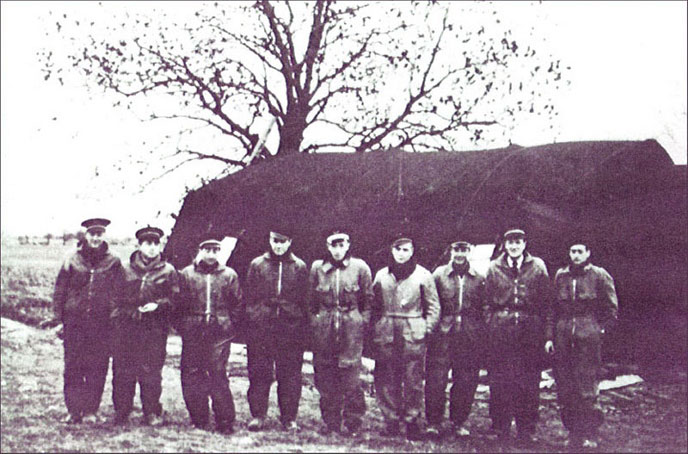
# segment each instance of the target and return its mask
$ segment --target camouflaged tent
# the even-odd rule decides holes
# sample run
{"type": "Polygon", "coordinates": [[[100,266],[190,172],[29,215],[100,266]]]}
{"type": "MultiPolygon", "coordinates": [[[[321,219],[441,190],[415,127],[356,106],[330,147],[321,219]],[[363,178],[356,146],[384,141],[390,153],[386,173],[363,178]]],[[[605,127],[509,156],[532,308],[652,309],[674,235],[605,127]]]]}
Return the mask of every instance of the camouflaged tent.
{"type": "Polygon", "coordinates": [[[287,223],[294,233],[293,251],[309,264],[324,253],[324,231],[331,226],[344,226],[351,230],[354,254],[368,261],[374,274],[389,259],[388,238],[395,229],[411,230],[419,240],[418,261],[429,269],[438,264],[447,243],[460,233],[477,243],[493,243],[508,225],[522,225],[529,234],[529,250],[545,260],[552,274],[566,261],[566,237],[584,231],[593,243],[593,261],[609,270],[615,278],[624,320],[640,320],[652,313],[686,309],[686,191],[685,166],[675,166],[665,150],[654,140],[561,143],[541,146],[462,152],[410,153],[394,150],[356,154],[326,153],[274,158],[208,184],[187,195],[166,248],[166,257],[179,268],[191,262],[201,237],[208,234],[240,237],[230,263],[242,276],[252,258],[266,250],[268,228],[274,222],[287,223]]]}

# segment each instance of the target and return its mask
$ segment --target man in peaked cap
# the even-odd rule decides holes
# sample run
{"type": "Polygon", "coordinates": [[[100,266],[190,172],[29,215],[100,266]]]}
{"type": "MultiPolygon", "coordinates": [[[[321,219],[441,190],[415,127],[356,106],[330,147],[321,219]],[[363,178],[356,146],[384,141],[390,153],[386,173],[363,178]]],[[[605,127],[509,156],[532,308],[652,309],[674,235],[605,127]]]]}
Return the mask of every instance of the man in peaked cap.
{"type": "Polygon", "coordinates": [[[115,284],[121,278],[122,268],[120,260],[109,251],[104,236],[109,220],[101,218],[92,218],[84,221],[81,225],[85,228],[84,239],[79,245],[77,251],[66,259],[57,276],[53,298],[56,317],[63,324],[64,362],[64,396],[69,415],[65,422],[72,423],[88,422],[93,423],[98,421],[97,413],[100,403],[109,366],[110,347],[110,316],[116,291],[115,284]]]}
{"type": "Polygon", "coordinates": [[[504,233],[504,252],[490,262],[486,276],[485,287],[488,335],[491,340],[488,368],[490,383],[490,412],[493,428],[503,442],[508,439],[512,418],[516,420],[519,443],[526,447],[532,443],[538,416],[540,372],[540,361],[544,352],[545,340],[545,323],[550,308],[551,286],[546,267],[542,259],[530,255],[526,250],[526,232],[520,228],[511,228],[504,233]]]}
{"type": "Polygon", "coordinates": [[[310,289],[309,296],[311,311],[312,345],[314,361],[315,383],[320,395],[320,407],[325,426],[322,433],[341,432],[342,418],[349,435],[354,437],[359,432],[366,406],[360,376],[364,336],[370,319],[370,307],[373,294],[370,268],[363,260],[350,256],[351,241],[347,231],[334,229],[328,232],[326,239],[327,253],[324,259],[314,261],[311,267],[309,278],[310,289]]]}
{"type": "Polygon", "coordinates": [[[456,241],[450,244],[450,257],[449,262],[438,267],[433,273],[439,296],[441,309],[439,324],[429,337],[426,364],[425,409],[428,426],[427,434],[434,438],[439,437],[446,406],[446,388],[449,370],[451,370],[453,383],[450,394],[450,419],[458,436],[469,436],[469,432],[463,425],[467,419],[471,409],[478,383],[481,356],[484,352],[482,346],[485,340],[484,311],[484,293],[485,279],[470,265],[469,258],[474,245],[465,239],[465,235],[459,235],[456,241]]]}
{"type": "Polygon", "coordinates": [[[160,400],[163,368],[166,352],[169,318],[179,293],[178,277],[175,268],[161,258],[163,231],[156,227],[147,226],[138,230],[135,234],[138,241],[138,249],[132,253],[128,262],[124,266],[123,280],[119,283],[115,309],[112,314],[115,328],[116,339],[113,360],[113,399],[116,415],[115,424],[126,424],[132,409],[137,381],[139,386],[145,423],[154,426],[161,425],[163,412],[160,400]]]}
{"type": "Polygon", "coordinates": [[[248,425],[250,432],[263,429],[267,413],[270,388],[276,373],[277,381],[277,393],[282,425],[287,431],[297,430],[296,419],[301,392],[301,372],[309,319],[308,294],[308,269],[304,261],[291,252],[292,234],[283,226],[274,226],[268,236],[268,251],[253,260],[249,266],[244,287],[244,297],[245,313],[242,317],[246,322],[249,387],[247,395],[252,418],[248,425]]]}
{"type": "Polygon", "coordinates": [[[613,279],[605,269],[594,265],[590,261],[590,241],[581,235],[568,240],[569,265],[557,271],[554,281],[555,293],[554,307],[547,328],[547,350],[554,353],[554,369],[562,422],[569,432],[569,447],[575,448],[597,448],[598,429],[603,420],[603,413],[597,401],[599,393],[599,373],[601,366],[601,336],[616,321],[618,304],[613,279]]]}
{"type": "Polygon", "coordinates": [[[382,433],[393,437],[400,433],[400,421],[406,422],[406,437],[410,440],[422,439],[423,382],[426,347],[426,336],[433,331],[438,321],[440,309],[436,286],[431,273],[414,260],[414,241],[408,234],[400,233],[392,238],[390,264],[377,272],[373,284],[375,297],[373,307],[374,338],[373,343],[376,349],[375,386],[386,427],[382,433]]]}
{"type": "Polygon", "coordinates": [[[207,429],[209,421],[208,397],[211,397],[217,432],[229,434],[234,433],[235,409],[226,369],[231,349],[231,340],[236,336],[239,324],[239,313],[242,297],[237,274],[232,268],[224,266],[218,262],[218,254],[221,248],[221,242],[214,238],[207,238],[199,244],[199,252],[197,258],[180,272],[180,294],[176,322],[182,338],[181,377],[183,397],[192,422],[198,428],[207,429]]]}

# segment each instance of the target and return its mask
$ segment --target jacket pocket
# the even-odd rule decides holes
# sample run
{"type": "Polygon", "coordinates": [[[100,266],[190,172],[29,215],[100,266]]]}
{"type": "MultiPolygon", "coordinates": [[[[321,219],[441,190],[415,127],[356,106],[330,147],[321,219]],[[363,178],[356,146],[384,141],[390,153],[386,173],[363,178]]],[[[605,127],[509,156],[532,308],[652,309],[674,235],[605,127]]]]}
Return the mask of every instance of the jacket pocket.
{"type": "Polygon", "coordinates": [[[358,308],[358,294],[360,291],[360,286],[357,284],[346,284],[343,289],[343,299],[345,303],[346,307],[358,308]]]}
{"type": "Polygon", "coordinates": [[[406,325],[403,333],[404,341],[412,343],[425,343],[427,324],[425,318],[419,317],[405,319],[406,323],[404,324],[406,325]]]}
{"type": "Polygon", "coordinates": [[[384,316],[375,323],[374,330],[373,343],[379,345],[383,345],[388,344],[393,342],[393,320],[389,317],[384,316]]]}

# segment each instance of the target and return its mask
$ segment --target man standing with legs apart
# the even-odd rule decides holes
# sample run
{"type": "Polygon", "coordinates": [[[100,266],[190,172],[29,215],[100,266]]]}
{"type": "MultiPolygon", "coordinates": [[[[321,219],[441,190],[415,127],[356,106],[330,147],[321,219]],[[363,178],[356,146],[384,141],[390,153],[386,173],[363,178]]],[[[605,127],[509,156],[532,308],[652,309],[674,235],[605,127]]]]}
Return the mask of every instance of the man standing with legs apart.
{"type": "Polygon", "coordinates": [[[525,448],[532,444],[538,416],[540,371],[540,360],[544,354],[545,336],[545,325],[550,307],[551,286],[546,267],[542,260],[526,252],[526,233],[520,229],[511,229],[504,234],[505,252],[491,262],[487,271],[485,288],[488,313],[488,331],[491,342],[491,350],[488,367],[490,386],[490,406],[489,410],[493,428],[502,441],[508,439],[512,418],[516,420],[519,443],[525,448]]]}
{"type": "Polygon", "coordinates": [[[108,219],[96,218],[84,221],[81,225],[86,228],[85,237],[74,254],[67,259],[61,268],[57,277],[54,294],[54,305],[57,319],[62,322],[64,331],[64,397],[69,414],[66,423],[98,422],[97,413],[100,403],[109,365],[111,334],[110,320],[116,288],[114,284],[121,279],[122,267],[120,260],[108,250],[108,244],[104,240],[105,229],[110,223],[108,219]]]}
{"type": "Polygon", "coordinates": [[[355,436],[359,431],[366,408],[360,375],[364,335],[370,319],[370,305],[373,297],[371,271],[365,261],[350,256],[350,236],[342,230],[333,230],[326,238],[328,253],[325,259],[315,261],[312,265],[309,278],[310,285],[311,321],[313,333],[312,343],[314,362],[315,384],[320,394],[320,408],[324,423],[323,434],[340,433],[342,420],[350,436],[355,436]]]}
{"type": "Polygon", "coordinates": [[[473,245],[466,241],[460,240],[451,244],[449,263],[438,267],[433,274],[440,298],[441,312],[438,327],[429,337],[426,364],[425,405],[426,417],[429,425],[427,435],[433,438],[439,437],[446,406],[446,388],[449,370],[451,370],[453,383],[450,394],[450,419],[453,424],[456,435],[461,437],[471,435],[463,425],[469,416],[478,382],[481,356],[483,352],[482,346],[486,341],[484,321],[484,291],[485,279],[472,267],[468,261],[473,245]]]}
{"type": "Polygon", "coordinates": [[[267,412],[270,389],[275,373],[278,382],[277,393],[282,425],[288,431],[297,430],[296,418],[301,392],[301,373],[306,336],[308,331],[309,310],[307,298],[308,286],[308,270],[306,264],[289,250],[293,240],[284,228],[274,228],[269,235],[269,251],[254,259],[249,266],[244,287],[244,296],[248,359],[249,388],[247,395],[252,418],[248,425],[250,432],[263,429],[267,412]]]}
{"type": "Polygon", "coordinates": [[[597,431],[603,420],[603,413],[597,401],[599,393],[599,373],[601,366],[601,336],[616,321],[618,304],[613,279],[607,271],[590,263],[590,251],[588,241],[579,238],[570,242],[569,254],[570,264],[558,270],[555,277],[555,300],[553,316],[548,326],[547,350],[555,353],[555,365],[554,369],[562,422],[569,432],[569,446],[574,449],[587,448],[597,448],[597,431]]]}
{"type": "Polygon", "coordinates": [[[403,235],[397,235],[391,245],[392,264],[377,272],[374,281],[375,297],[373,311],[374,333],[373,342],[376,348],[375,386],[386,425],[384,435],[395,436],[400,433],[400,420],[406,422],[406,435],[408,440],[418,440],[422,438],[423,382],[427,335],[432,332],[438,322],[440,307],[436,286],[431,273],[415,262],[413,240],[403,235]]]}
{"type": "Polygon", "coordinates": [[[115,310],[112,315],[115,328],[115,349],[113,357],[113,399],[116,415],[115,424],[127,424],[133,404],[137,381],[139,385],[145,423],[152,426],[160,426],[163,422],[163,413],[160,398],[162,390],[162,371],[165,359],[169,320],[173,304],[177,299],[179,291],[178,277],[175,268],[161,258],[163,230],[148,226],[137,231],[136,235],[139,245],[124,268],[123,280],[118,287],[115,310]]]}
{"type": "Polygon", "coordinates": [[[200,243],[198,256],[194,262],[180,272],[180,298],[177,324],[182,338],[181,379],[183,396],[193,424],[198,428],[208,429],[209,417],[208,398],[212,398],[212,408],[215,416],[216,430],[221,433],[230,434],[234,432],[235,408],[227,373],[227,365],[231,348],[231,340],[235,337],[238,323],[238,309],[241,302],[241,292],[236,271],[217,262],[222,243],[215,239],[209,239],[200,243]]]}

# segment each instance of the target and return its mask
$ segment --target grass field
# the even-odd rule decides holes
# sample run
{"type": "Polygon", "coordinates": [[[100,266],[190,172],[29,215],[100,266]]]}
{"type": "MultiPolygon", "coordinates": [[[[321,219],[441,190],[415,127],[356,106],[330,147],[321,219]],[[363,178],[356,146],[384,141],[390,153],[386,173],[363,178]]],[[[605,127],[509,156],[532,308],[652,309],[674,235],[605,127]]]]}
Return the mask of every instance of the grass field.
{"type": "MultiPolygon", "coordinates": [[[[138,401],[130,427],[124,428],[112,426],[111,371],[100,409],[105,421],[96,425],[69,426],[59,422],[66,413],[62,393],[62,344],[52,331],[33,328],[49,316],[53,282],[63,258],[74,246],[2,245],[2,280],[1,423],[2,429],[1,452],[217,452],[274,452],[473,452],[518,451],[517,446],[499,446],[490,432],[487,402],[489,391],[481,385],[467,425],[473,435],[464,441],[450,437],[440,442],[411,442],[381,437],[382,420],[372,390],[372,376],[367,368],[363,376],[366,394],[367,411],[362,434],[356,439],[335,435],[324,437],[318,434],[321,423],[317,393],[313,385],[312,365],[308,354],[304,367],[303,390],[298,419],[301,430],[293,435],[280,431],[277,416],[275,386],[271,392],[268,431],[252,434],[246,430],[249,414],[246,393],[248,385],[244,345],[233,345],[229,371],[237,412],[237,432],[230,437],[196,430],[190,424],[182,398],[179,375],[180,341],[178,336],[171,336],[168,345],[168,355],[163,374],[163,403],[166,413],[166,425],[157,429],[142,426],[139,420],[141,416],[138,401]]],[[[602,393],[600,399],[607,418],[601,430],[603,452],[687,452],[686,415],[686,368],[673,368],[646,377],[642,383],[602,393]]],[[[538,445],[533,449],[544,452],[563,451],[566,434],[559,419],[555,388],[541,391],[540,421],[537,429],[538,445]]],[[[132,251],[131,246],[114,249],[124,259],[132,251]]]]}

